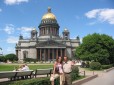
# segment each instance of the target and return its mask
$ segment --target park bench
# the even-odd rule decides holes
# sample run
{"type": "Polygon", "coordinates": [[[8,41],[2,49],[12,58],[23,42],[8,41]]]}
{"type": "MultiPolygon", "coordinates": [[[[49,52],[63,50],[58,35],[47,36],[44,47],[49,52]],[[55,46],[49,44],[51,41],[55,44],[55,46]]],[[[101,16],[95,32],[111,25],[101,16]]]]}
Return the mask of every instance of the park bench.
{"type": "Polygon", "coordinates": [[[13,77],[14,78],[16,76],[17,72],[9,71],[5,71],[3,72],[4,71],[0,72],[0,79],[3,78],[9,78],[11,81],[13,77]]]}
{"type": "Polygon", "coordinates": [[[17,71],[15,78],[15,79],[19,79],[20,77],[24,79],[29,78],[33,77],[32,76],[33,70],[28,70],[30,71],[17,71]]]}
{"type": "Polygon", "coordinates": [[[18,71],[12,72],[14,71],[8,71],[0,72],[0,78],[9,78],[11,80],[15,80],[19,79],[19,77],[27,78],[30,77],[31,78],[33,71],[34,70],[30,70],[28,71],[18,71]]]}
{"type": "Polygon", "coordinates": [[[37,69],[34,74],[35,78],[36,78],[37,75],[47,75],[47,78],[49,74],[51,76],[52,71],[51,73],[52,69],[52,68],[49,69],[37,69]]]}

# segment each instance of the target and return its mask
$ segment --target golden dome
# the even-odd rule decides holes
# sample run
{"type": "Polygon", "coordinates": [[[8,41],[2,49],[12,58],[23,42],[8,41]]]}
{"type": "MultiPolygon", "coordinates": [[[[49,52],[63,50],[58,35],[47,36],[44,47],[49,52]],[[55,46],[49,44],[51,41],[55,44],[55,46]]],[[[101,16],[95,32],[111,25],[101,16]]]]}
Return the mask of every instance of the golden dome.
{"type": "Polygon", "coordinates": [[[56,19],[56,17],[52,12],[51,14],[51,9],[52,8],[48,7],[48,12],[45,14],[44,15],[42,18],[43,19],[56,19]]]}

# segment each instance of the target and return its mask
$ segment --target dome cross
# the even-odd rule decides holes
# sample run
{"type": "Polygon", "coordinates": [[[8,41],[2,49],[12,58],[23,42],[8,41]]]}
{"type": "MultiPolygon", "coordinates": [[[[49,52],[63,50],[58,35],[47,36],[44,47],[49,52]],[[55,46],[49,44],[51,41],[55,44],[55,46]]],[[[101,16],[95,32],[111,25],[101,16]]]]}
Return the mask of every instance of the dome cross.
{"type": "Polygon", "coordinates": [[[51,13],[51,9],[52,8],[48,7],[48,13],[51,13]]]}

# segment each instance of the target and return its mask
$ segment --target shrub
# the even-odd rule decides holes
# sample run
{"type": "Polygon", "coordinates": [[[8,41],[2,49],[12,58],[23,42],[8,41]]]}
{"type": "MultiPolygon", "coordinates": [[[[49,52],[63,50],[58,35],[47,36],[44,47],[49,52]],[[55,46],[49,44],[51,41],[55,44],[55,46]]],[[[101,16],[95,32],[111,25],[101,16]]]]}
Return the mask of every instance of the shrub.
{"type": "Polygon", "coordinates": [[[79,68],[77,66],[73,66],[72,69],[71,78],[72,76],[72,81],[76,80],[79,76],[79,68]]]}
{"type": "Polygon", "coordinates": [[[24,61],[26,62],[30,62],[28,63],[32,62],[36,63],[37,60],[32,58],[25,58],[24,61]]]}
{"type": "Polygon", "coordinates": [[[57,78],[56,80],[55,78],[54,85],[60,85],[60,78],[57,78]]]}
{"type": "Polygon", "coordinates": [[[86,68],[89,68],[90,66],[90,64],[88,60],[86,63],[86,68]]]}
{"type": "Polygon", "coordinates": [[[112,65],[102,65],[102,69],[108,69],[112,67],[112,65]]]}
{"type": "Polygon", "coordinates": [[[91,62],[90,67],[92,70],[100,70],[101,68],[101,64],[98,62],[91,62]]]}
{"type": "Polygon", "coordinates": [[[82,68],[85,68],[86,67],[86,63],[83,61],[81,65],[82,68]]]}
{"type": "Polygon", "coordinates": [[[38,78],[34,79],[30,79],[26,80],[15,81],[2,83],[1,85],[51,85],[51,83],[49,79],[50,78],[38,78]]]}

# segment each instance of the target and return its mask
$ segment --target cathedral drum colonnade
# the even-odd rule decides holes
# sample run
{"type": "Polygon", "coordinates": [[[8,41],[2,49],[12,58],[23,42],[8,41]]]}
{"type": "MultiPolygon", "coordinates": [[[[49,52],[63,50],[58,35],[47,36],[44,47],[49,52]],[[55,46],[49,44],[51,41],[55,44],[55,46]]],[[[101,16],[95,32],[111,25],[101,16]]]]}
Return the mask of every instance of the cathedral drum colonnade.
{"type": "Polygon", "coordinates": [[[70,39],[70,34],[69,30],[65,28],[63,32],[62,31],[63,36],[61,36],[59,35],[59,31],[60,27],[58,23],[55,15],[51,12],[51,8],[49,7],[47,11],[48,12],[44,14],[42,18],[41,22],[38,27],[39,29],[39,36],[38,33],[37,29],[33,28],[32,32],[31,30],[31,35],[30,39],[27,39],[23,38],[22,33],[19,37],[19,40],[17,44],[16,45],[16,54],[18,57],[19,61],[23,61],[26,58],[30,58],[37,59],[37,61],[41,61],[42,60],[47,61],[56,59],[56,57],[61,56],[62,56],[62,57],[67,55],[69,57],[73,57],[74,55],[75,50],[76,52],[76,46],[77,48],[80,44],[80,40],[78,36],[74,39],[70,39]]]}

